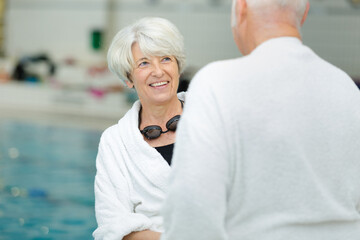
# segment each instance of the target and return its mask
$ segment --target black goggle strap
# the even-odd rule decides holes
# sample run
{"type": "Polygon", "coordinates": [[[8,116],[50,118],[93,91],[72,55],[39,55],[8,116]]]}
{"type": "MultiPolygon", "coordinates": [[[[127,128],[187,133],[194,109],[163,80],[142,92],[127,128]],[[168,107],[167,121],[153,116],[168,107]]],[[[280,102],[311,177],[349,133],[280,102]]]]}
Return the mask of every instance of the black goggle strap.
{"type": "MultiPolygon", "coordinates": [[[[140,105],[139,116],[138,127],[140,128],[141,121],[141,117],[142,105],[140,105]]],[[[183,109],[184,103],[184,101],[179,99],[179,100],[181,104],[182,109],[183,109]]],[[[171,120],[170,118],[169,122],[171,120]]]]}

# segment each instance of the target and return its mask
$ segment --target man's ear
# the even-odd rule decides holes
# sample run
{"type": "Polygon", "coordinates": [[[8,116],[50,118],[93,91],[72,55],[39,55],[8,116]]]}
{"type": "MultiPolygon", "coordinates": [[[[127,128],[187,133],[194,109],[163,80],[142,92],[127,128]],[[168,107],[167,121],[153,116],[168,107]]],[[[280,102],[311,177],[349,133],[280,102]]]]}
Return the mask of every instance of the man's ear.
{"type": "Polygon", "coordinates": [[[310,4],[308,0],[306,7],[306,9],[302,18],[301,23],[301,27],[303,25],[308,15],[309,10],[310,8],[310,4]]]}
{"type": "Polygon", "coordinates": [[[242,23],[246,18],[248,7],[247,9],[247,4],[246,0],[236,0],[237,2],[235,8],[236,6],[235,14],[237,14],[237,19],[238,23],[242,23]]]}

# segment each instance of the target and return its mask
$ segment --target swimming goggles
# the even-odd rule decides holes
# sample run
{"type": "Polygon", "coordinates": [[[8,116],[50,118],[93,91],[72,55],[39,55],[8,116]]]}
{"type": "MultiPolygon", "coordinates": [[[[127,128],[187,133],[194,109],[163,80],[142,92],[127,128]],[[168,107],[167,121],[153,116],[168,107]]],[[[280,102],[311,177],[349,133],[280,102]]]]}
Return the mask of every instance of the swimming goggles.
{"type": "MultiPolygon", "coordinates": [[[[162,131],[162,129],[160,126],[156,125],[151,125],[146,127],[142,130],[140,130],[141,134],[143,134],[146,138],[150,140],[158,138],[161,134],[166,133],[170,131],[176,131],[178,122],[180,119],[180,115],[173,116],[166,124],[167,131],[162,131]]],[[[141,111],[140,109],[139,116],[139,126],[141,122],[141,111]]],[[[183,102],[184,101],[180,100],[182,108],[183,108],[183,102]]]]}

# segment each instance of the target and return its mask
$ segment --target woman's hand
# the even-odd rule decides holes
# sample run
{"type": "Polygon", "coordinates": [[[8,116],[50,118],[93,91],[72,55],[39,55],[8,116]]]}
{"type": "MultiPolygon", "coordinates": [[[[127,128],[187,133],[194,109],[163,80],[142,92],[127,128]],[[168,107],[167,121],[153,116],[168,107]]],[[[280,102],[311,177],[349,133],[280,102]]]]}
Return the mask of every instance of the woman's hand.
{"type": "Polygon", "coordinates": [[[127,235],[122,239],[124,240],[159,240],[161,235],[161,233],[148,230],[143,230],[145,231],[133,232],[127,235]]]}

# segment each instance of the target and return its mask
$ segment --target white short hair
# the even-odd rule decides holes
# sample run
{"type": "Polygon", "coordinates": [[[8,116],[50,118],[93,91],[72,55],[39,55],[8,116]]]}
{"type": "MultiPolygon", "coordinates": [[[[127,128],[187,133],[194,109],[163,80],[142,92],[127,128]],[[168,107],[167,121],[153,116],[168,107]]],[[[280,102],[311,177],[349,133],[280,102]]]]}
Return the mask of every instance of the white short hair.
{"type": "Polygon", "coordinates": [[[154,18],[146,17],[148,18],[143,18],[124,28],[115,35],[109,48],[107,56],[108,66],[111,72],[115,73],[123,82],[130,81],[129,77],[134,65],[134,61],[132,53],[132,46],[134,43],[138,43],[141,50],[146,57],[155,56],[174,56],[178,62],[179,73],[183,73],[185,66],[185,54],[183,37],[174,24],[167,20],[162,18],[154,18]]]}
{"type": "MultiPolygon", "coordinates": [[[[260,11],[266,7],[270,6],[284,8],[292,8],[296,15],[296,25],[300,26],[300,23],[305,12],[307,3],[308,3],[308,0],[246,0],[247,4],[251,9],[260,11]]],[[[238,0],[233,0],[231,18],[231,24],[233,28],[236,24],[236,18],[237,18],[235,9],[236,1],[238,0]]]]}

